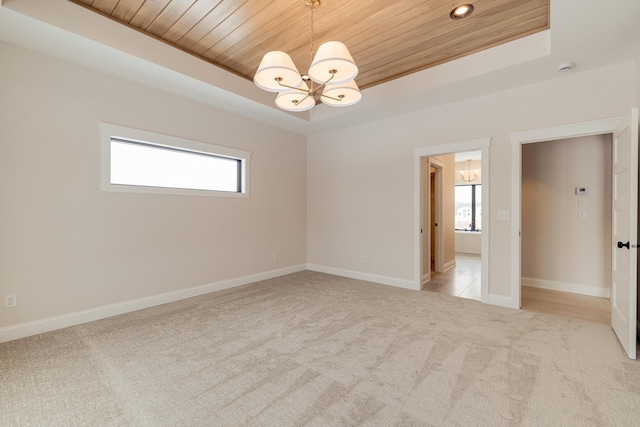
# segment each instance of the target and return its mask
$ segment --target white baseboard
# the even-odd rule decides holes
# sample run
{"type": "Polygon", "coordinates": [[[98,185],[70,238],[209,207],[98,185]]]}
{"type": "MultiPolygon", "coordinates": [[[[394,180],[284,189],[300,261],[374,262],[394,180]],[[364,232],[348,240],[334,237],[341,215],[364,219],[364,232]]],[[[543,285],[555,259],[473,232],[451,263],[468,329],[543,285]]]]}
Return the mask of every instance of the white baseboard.
{"type": "Polygon", "coordinates": [[[454,259],[444,264],[444,271],[447,271],[452,268],[456,266],[456,260],[454,259]]]}
{"type": "Polygon", "coordinates": [[[488,304],[509,308],[515,309],[519,309],[518,303],[512,300],[513,298],[506,296],[492,294],[488,294],[488,304]]]}
{"type": "Polygon", "coordinates": [[[416,287],[416,283],[413,281],[395,278],[360,272],[312,264],[307,264],[307,269],[313,271],[361,280],[368,281],[380,284],[415,290],[420,290],[416,287]]]}
{"type": "Polygon", "coordinates": [[[307,266],[303,264],[275,270],[188,288],[161,294],[75,312],[0,328],[0,343],[14,340],[72,326],[143,309],[205,294],[236,287],[305,270],[307,266]]]}
{"type": "Polygon", "coordinates": [[[610,289],[591,286],[587,285],[561,282],[538,279],[526,277],[522,277],[521,281],[522,286],[526,286],[538,288],[572,293],[590,296],[606,298],[610,298],[610,289]]]}

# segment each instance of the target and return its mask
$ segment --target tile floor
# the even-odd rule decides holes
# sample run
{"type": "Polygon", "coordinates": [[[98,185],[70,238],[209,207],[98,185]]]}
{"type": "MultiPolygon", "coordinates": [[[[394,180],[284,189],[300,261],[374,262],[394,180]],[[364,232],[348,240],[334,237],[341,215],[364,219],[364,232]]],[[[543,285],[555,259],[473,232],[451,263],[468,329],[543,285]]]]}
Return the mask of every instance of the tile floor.
{"type": "Polygon", "coordinates": [[[456,266],[442,273],[436,273],[432,272],[431,280],[425,284],[423,289],[426,290],[480,301],[481,297],[481,264],[480,255],[456,253],[456,266]]]}

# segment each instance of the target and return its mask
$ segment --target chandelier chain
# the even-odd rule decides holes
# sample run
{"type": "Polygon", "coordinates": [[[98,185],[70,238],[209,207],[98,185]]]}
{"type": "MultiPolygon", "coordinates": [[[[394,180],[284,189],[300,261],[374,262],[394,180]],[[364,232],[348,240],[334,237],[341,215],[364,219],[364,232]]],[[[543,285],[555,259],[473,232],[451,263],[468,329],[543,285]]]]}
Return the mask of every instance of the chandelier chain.
{"type": "Polygon", "coordinates": [[[312,63],[313,59],[313,48],[314,28],[314,10],[315,9],[311,8],[311,27],[310,46],[310,64],[312,63]]]}

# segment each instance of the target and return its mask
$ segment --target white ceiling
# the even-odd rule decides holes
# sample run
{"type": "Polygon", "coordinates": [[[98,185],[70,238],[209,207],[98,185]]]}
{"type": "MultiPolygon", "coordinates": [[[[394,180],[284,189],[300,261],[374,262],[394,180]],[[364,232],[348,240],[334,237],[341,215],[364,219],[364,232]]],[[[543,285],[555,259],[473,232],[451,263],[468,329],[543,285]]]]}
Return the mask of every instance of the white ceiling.
{"type": "Polygon", "coordinates": [[[575,64],[572,74],[640,58],[640,0],[585,1],[581,0],[551,0],[551,29],[525,38],[364,90],[363,101],[351,107],[337,109],[321,104],[306,114],[285,113],[274,106],[272,94],[262,91],[248,81],[64,0],[0,0],[0,40],[92,69],[114,75],[234,112],[298,133],[306,135],[337,129],[412,111],[423,109],[514,87],[566,76],[556,71],[558,64],[569,61],[575,64]]]}

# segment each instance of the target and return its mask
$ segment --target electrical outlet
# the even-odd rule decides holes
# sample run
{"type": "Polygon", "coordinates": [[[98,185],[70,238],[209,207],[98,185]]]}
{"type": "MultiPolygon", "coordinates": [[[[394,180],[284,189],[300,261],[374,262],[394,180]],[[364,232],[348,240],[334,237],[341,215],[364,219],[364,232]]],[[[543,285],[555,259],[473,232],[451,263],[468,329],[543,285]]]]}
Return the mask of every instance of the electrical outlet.
{"type": "Polygon", "coordinates": [[[367,263],[367,257],[368,256],[364,255],[362,257],[362,263],[367,263]]]}
{"type": "Polygon", "coordinates": [[[272,259],[274,262],[278,260],[278,253],[273,253],[272,255],[272,259]]]}
{"type": "Polygon", "coordinates": [[[13,308],[17,306],[17,302],[16,295],[14,294],[7,294],[9,295],[5,295],[5,308],[13,308]]]}

